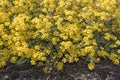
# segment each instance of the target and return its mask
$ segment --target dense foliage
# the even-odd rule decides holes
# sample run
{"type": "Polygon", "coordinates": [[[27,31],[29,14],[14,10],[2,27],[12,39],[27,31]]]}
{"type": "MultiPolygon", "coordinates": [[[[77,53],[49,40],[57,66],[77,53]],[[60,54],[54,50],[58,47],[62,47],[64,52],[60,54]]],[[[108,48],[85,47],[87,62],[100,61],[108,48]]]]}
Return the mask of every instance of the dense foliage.
{"type": "Polygon", "coordinates": [[[30,62],[32,66],[33,65],[38,65],[43,66],[43,70],[48,73],[51,69],[55,67],[59,70],[61,70],[65,62],[66,63],[70,63],[79,61],[81,58],[89,62],[88,67],[91,71],[92,70],[94,69],[95,63],[99,62],[101,58],[106,58],[111,60],[114,64],[118,65],[120,60],[120,0],[0,0],[0,67],[1,67],[5,66],[7,62],[15,63],[17,64],[21,64],[25,62],[30,62]]]}

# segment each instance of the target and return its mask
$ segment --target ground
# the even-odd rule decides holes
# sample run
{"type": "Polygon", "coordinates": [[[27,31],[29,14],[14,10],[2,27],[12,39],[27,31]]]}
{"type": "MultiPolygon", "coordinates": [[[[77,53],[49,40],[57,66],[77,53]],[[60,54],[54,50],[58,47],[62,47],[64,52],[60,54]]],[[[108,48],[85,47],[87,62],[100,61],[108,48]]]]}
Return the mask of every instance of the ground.
{"type": "Polygon", "coordinates": [[[111,61],[103,59],[100,63],[96,64],[96,66],[94,70],[93,71],[89,71],[86,64],[88,63],[83,61],[82,60],[76,63],[66,64],[65,65],[62,71],[58,71],[54,69],[50,74],[45,74],[40,67],[36,66],[31,66],[30,64],[16,65],[9,64],[5,67],[1,69],[0,70],[0,80],[120,80],[120,65],[117,66],[112,63],[111,61]]]}

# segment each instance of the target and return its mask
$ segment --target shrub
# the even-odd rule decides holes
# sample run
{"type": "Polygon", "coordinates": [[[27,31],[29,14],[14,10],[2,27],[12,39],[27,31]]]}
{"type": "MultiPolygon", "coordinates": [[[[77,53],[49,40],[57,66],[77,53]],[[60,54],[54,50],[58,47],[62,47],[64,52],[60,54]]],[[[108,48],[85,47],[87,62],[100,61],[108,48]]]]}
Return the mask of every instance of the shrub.
{"type": "Polygon", "coordinates": [[[1,0],[0,3],[0,18],[1,16],[0,23],[0,67],[1,67],[5,66],[7,62],[15,63],[17,64],[21,64],[26,62],[30,62],[32,66],[33,65],[38,65],[43,66],[43,71],[48,72],[53,69],[51,68],[56,68],[61,71],[65,63],[70,63],[79,61],[81,58],[89,62],[88,67],[91,71],[92,70],[94,69],[94,65],[99,62],[101,58],[106,58],[111,60],[114,64],[118,65],[120,60],[120,1],[118,0],[110,0],[112,1],[106,0],[1,0]]]}

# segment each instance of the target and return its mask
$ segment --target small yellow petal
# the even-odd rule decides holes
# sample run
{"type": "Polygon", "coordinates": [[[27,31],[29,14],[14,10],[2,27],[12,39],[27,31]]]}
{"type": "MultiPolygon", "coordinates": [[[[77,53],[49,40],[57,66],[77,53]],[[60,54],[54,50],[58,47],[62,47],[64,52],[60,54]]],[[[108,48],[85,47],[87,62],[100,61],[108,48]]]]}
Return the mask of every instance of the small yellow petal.
{"type": "Polygon", "coordinates": [[[95,63],[89,63],[88,66],[89,70],[93,70],[95,65],[93,64],[95,63]]]}

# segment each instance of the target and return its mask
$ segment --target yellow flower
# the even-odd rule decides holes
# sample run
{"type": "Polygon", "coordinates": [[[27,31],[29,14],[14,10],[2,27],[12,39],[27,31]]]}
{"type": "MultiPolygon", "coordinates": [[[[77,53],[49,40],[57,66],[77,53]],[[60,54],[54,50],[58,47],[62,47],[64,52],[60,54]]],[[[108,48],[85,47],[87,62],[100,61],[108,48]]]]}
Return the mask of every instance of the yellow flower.
{"type": "Polygon", "coordinates": [[[60,43],[62,47],[63,46],[66,50],[67,49],[72,45],[72,42],[68,41],[64,42],[66,41],[64,41],[60,43]]]}
{"type": "Polygon", "coordinates": [[[109,57],[110,60],[113,60],[117,58],[117,54],[113,53],[111,53],[109,57]]]}
{"type": "Polygon", "coordinates": [[[23,57],[24,55],[22,52],[18,52],[18,56],[23,57]]]}
{"type": "Polygon", "coordinates": [[[66,10],[64,11],[65,15],[74,15],[76,13],[74,11],[70,11],[66,10]]]}
{"type": "Polygon", "coordinates": [[[110,48],[114,48],[118,46],[116,44],[112,44],[111,43],[110,48]]]}
{"type": "Polygon", "coordinates": [[[58,31],[54,31],[53,35],[55,36],[59,36],[59,32],[58,31]]]}
{"type": "Polygon", "coordinates": [[[3,41],[0,41],[0,46],[4,45],[3,44],[3,41]]]}
{"type": "Polygon", "coordinates": [[[42,61],[46,61],[47,60],[46,57],[40,57],[42,61]]]}
{"type": "Polygon", "coordinates": [[[1,61],[0,64],[0,68],[6,65],[6,62],[5,61],[1,61]]]}
{"type": "Polygon", "coordinates": [[[120,45],[120,40],[117,40],[115,43],[115,44],[120,45]]]}
{"type": "Polygon", "coordinates": [[[110,39],[111,35],[109,33],[105,33],[105,37],[104,38],[109,41],[110,41],[110,39]]]}
{"type": "Polygon", "coordinates": [[[108,15],[109,14],[105,12],[101,12],[101,20],[106,20],[108,18],[106,18],[108,15]]]}
{"type": "Polygon", "coordinates": [[[32,60],[30,61],[31,65],[35,65],[36,63],[36,61],[34,60],[32,60]]]}
{"type": "Polygon", "coordinates": [[[100,61],[100,58],[96,58],[95,61],[97,63],[101,62],[100,61]]]}
{"type": "Polygon", "coordinates": [[[75,62],[77,62],[79,61],[79,58],[75,57],[74,61],[75,59],[75,62]]]}
{"type": "Polygon", "coordinates": [[[68,62],[67,61],[66,58],[63,58],[62,61],[64,63],[68,62]]]}
{"type": "Polygon", "coordinates": [[[117,51],[120,55],[120,49],[119,49],[117,51]]]}
{"type": "Polygon", "coordinates": [[[73,62],[73,57],[71,56],[70,55],[68,59],[70,64],[71,63],[73,62]]]}
{"type": "Polygon", "coordinates": [[[2,39],[5,40],[8,38],[8,34],[7,36],[6,34],[2,36],[2,39]]]}
{"type": "Polygon", "coordinates": [[[60,7],[63,7],[65,4],[66,3],[62,0],[59,2],[60,7]]]}
{"type": "Polygon", "coordinates": [[[69,16],[68,15],[67,20],[72,21],[73,19],[73,17],[72,16],[69,16]]]}
{"type": "Polygon", "coordinates": [[[119,65],[119,59],[114,59],[113,61],[115,65],[119,65]]]}
{"type": "Polygon", "coordinates": [[[44,53],[49,54],[51,53],[51,50],[47,49],[46,50],[45,48],[44,53]]]}
{"type": "Polygon", "coordinates": [[[62,70],[63,67],[63,63],[62,62],[58,62],[57,64],[57,68],[58,70],[62,70]]]}
{"type": "Polygon", "coordinates": [[[10,26],[10,22],[6,22],[5,25],[6,26],[10,26]]]}
{"type": "Polygon", "coordinates": [[[52,41],[53,45],[57,44],[57,40],[58,42],[57,38],[52,38],[52,41]]]}
{"type": "Polygon", "coordinates": [[[64,34],[60,34],[60,36],[63,40],[67,40],[68,38],[68,36],[64,34]]]}
{"type": "Polygon", "coordinates": [[[0,23],[9,22],[10,21],[9,18],[8,14],[3,12],[0,12],[0,14],[1,18],[0,23]]]}
{"type": "Polygon", "coordinates": [[[17,59],[17,57],[12,57],[10,61],[11,63],[15,63],[17,59]]]}
{"type": "Polygon", "coordinates": [[[34,60],[35,59],[40,55],[38,53],[34,53],[33,56],[34,60]]]}
{"type": "Polygon", "coordinates": [[[36,45],[35,48],[36,50],[40,50],[40,46],[38,45],[36,45]]]}
{"type": "Polygon", "coordinates": [[[0,31],[2,32],[4,29],[4,25],[2,24],[0,24],[0,31]]]}
{"type": "Polygon", "coordinates": [[[95,66],[93,62],[89,63],[88,66],[89,70],[93,70],[95,66]]]}
{"type": "Polygon", "coordinates": [[[105,58],[109,55],[108,52],[104,51],[104,49],[99,51],[98,50],[98,55],[104,58],[105,58]]]}

